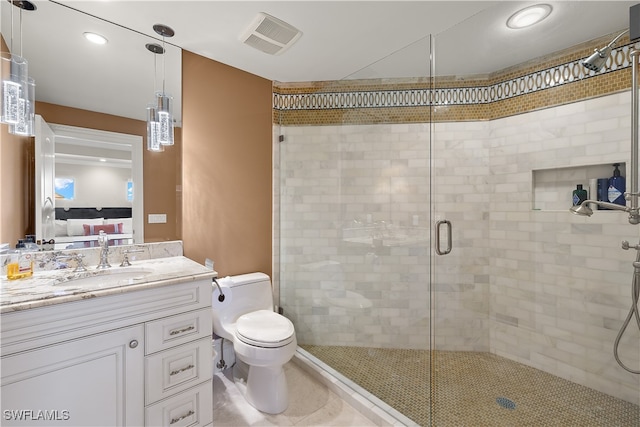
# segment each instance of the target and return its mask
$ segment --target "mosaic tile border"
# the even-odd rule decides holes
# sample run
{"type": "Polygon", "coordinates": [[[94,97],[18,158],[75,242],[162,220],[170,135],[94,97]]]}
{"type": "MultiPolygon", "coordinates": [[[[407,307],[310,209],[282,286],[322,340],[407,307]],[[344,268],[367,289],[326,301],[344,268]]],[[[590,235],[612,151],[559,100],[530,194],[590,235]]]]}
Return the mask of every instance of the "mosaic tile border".
{"type": "Polygon", "coordinates": [[[454,87],[434,89],[424,88],[355,91],[332,91],[309,93],[297,93],[289,94],[273,92],[273,108],[277,111],[384,108],[468,105],[488,104],[542,91],[618,71],[631,67],[630,52],[633,48],[640,49],[640,42],[625,45],[613,50],[607,61],[604,69],[600,72],[589,71],[581,65],[582,58],[491,85],[454,87]]]}

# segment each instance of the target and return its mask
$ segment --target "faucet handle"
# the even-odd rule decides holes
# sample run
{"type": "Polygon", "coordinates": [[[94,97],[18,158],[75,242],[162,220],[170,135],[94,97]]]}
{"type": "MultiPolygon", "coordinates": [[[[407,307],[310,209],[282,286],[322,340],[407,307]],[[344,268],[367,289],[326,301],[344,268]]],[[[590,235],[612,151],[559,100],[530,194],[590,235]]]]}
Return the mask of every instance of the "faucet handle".
{"type": "Polygon", "coordinates": [[[76,261],[76,266],[73,272],[82,272],[87,271],[86,267],[83,262],[84,254],[73,254],[69,255],[60,255],[55,257],[56,262],[58,260],[71,259],[76,261]]]}
{"type": "Polygon", "coordinates": [[[621,244],[622,249],[625,250],[633,249],[638,250],[640,251],[640,244],[634,245],[630,245],[630,243],[628,241],[624,240],[621,244]]]}
{"type": "Polygon", "coordinates": [[[123,252],[123,259],[120,265],[120,267],[124,267],[132,265],[131,264],[128,257],[128,254],[133,253],[137,253],[144,252],[144,249],[128,249],[123,252]]]}
{"type": "Polygon", "coordinates": [[[74,271],[75,272],[82,272],[87,271],[87,270],[83,262],[83,260],[85,256],[84,254],[77,254],[75,257],[75,259],[77,263],[77,265],[74,271]]]}

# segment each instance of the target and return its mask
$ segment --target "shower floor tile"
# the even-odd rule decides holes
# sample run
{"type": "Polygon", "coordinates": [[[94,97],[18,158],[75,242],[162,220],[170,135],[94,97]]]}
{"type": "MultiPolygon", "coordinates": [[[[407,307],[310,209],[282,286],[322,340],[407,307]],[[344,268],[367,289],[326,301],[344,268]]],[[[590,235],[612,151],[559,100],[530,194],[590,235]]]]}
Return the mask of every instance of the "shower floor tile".
{"type": "Polygon", "coordinates": [[[433,425],[438,427],[453,426],[582,426],[640,426],[640,407],[597,391],[490,353],[435,351],[433,360],[429,361],[430,351],[415,350],[301,345],[308,352],[420,425],[427,426],[430,421],[430,396],[433,396],[433,425]],[[430,363],[434,370],[434,388],[430,389],[430,363]]]}

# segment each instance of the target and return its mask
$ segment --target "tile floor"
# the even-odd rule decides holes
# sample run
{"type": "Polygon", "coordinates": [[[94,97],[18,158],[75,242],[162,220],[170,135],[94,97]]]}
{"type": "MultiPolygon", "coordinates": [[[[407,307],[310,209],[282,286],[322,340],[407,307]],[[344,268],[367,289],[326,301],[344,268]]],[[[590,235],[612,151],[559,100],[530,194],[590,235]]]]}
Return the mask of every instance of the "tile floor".
{"type": "Polygon", "coordinates": [[[290,399],[289,407],[282,414],[274,415],[262,413],[248,404],[233,381],[233,369],[229,368],[215,374],[213,380],[213,425],[233,427],[256,426],[358,426],[365,427],[378,425],[366,417],[325,385],[311,375],[297,363],[290,361],[285,367],[290,399]]]}

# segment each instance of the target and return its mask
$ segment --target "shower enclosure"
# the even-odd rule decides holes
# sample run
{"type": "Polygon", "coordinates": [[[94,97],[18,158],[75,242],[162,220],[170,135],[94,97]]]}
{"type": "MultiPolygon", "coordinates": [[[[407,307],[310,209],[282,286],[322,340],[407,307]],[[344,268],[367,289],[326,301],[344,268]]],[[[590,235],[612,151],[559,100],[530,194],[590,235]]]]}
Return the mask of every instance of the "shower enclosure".
{"type": "MultiPolygon", "coordinates": [[[[618,367],[611,348],[629,306],[635,252],[620,249],[621,240],[636,241],[640,230],[617,211],[597,211],[590,219],[569,214],[572,190],[594,178],[610,177],[613,163],[629,164],[630,94],[627,88],[592,93],[598,97],[576,97],[571,89],[579,85],[601,85],[602,79],[580,65],[575,52],[588,56],[593,46],[584,46],[541,62],[481,76],[464,76],[459,64],[442,54],[460,46],[454,28],[433,37],[426,37],[340,81],[276,86],[274,98],[280,125],[274,127],[275,198],[274,279],[281,309],[294,322],[300,350],[407,425],[636,425],[640,419],[640,378],[618,367]],[[411,57],[413,67],[399,68],[411,57]]],[[[629,366],[640,367],[640,333],[631,327],[620,343],[620,354],[629,366]]],[[[629,40],[621,41],[608,69],[628,67],[629,40]]]]}

